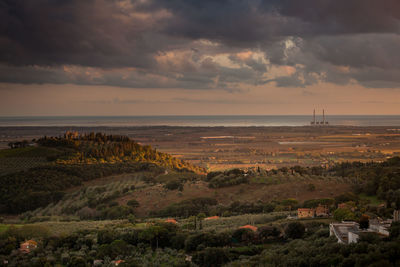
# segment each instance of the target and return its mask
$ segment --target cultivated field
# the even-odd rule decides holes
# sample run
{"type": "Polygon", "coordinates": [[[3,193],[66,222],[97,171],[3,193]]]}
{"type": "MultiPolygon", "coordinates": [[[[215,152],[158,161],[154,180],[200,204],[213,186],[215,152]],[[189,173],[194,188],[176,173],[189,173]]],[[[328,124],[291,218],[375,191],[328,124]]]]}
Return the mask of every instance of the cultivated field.
{"type": "Polygon", "coordinates": [[[284,166],[300,165],[304,166],[327,165],[337,162],[358,160],[363,161],[382,161],[391,156],[400,155],[400,132],[392,127],[345,127],[340,126],[310,127],[304,127],[97,127],[93,128],[77,127],[0,127],[0,147],[6,147],[8,142],[17,140],[37,138],[44,135],[51,136],[57,136],[68,130],[75,130],[81,132],[101,131],[110,134],[120,134],[127,135],[142,144],[150,145],[162,152],[166,152],[195,164],[206,167],[210,170],[219,170],[233,168],[244,168],[258,166],[269,169],[284,166]]]}

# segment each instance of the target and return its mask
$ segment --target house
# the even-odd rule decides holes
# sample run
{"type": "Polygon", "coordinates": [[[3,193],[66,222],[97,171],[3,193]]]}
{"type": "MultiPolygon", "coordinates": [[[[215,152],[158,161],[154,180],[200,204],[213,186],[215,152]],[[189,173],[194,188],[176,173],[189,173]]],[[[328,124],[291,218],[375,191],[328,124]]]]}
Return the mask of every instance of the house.
{"type": "Polygon", "coordinates": [[[383,236],[388,237],[389,237],[389,231],[392,221],[393,220],[389,220],[383,221],[384,220],[372,219],[374,220],[369,220],[369,230],[371,230],[383,236]]]}
{"type": "Polygon", "coordinates": [[[174,219],[170,218],[168,219],[167,219],[163,222],[170,223],[177,224],[177,221],[174,219]]]}
{"type": "Polygon", "coordinates": [[[255,232],[259,229],[255,226],[250,225],[247,225],[239,227],[239,229],[249,229],[255,232]]]}
{"type": "Polygon", "coordinates": [[[329,216],[329,210],[327,206],[325,205],[323,205],[319,204],[317,208],[315,210],[315,216],[318,217],[325,217],[329,216]]]}
{"type": "Polygon", "coordinates": [[[30,250],[36,249],[38,245],[36,241],[32,240],[27,240],[29,241],[26,241],[20,244],[20,246],[19,251],[23,253],[29,253],[32,251],[30,250]]]}
{"type": "Polygon", "coordinates": [[[192,256],[188,255],[185,256],[185,261],[191,262],[192,260],[192,256]]]}
{"type": "Polygon", "coordinates": [[[304,218],[313,218],[315,215],[315,210],[311,208],[298,208],[297,213],[298,213],[298,217],[299,219],[304,218]]]}
{"type": "Polygon", "coordinates": [[[389,233],[388,229],[390,226],[390,222],[380,222],[376,220],[370,220],[370,227],[365,230],[360,229],[358,223],[350,221],[351,222],[331,223],[329,226],[330,232],[330,236],[335,235],[338,240],[338,243],[347,244],[353,243],[357,243],[360,236],[364,234],[369,233],[375,234],[381,237],[388,237],[389,233]]]}
{"type": "Polygon", "coordinates": [[[355,243],[357,242],[359,235],[358,233],[360,232],[359,228],[359,224],[355,222],[342,222],[340,223],[332,223],[329,225],[330,235],[331,236],[335,235],[338,240],[338,243],[346,244],[355,243]]]}
{"type": "Polygon", "coordinates": [[[219,219],[219,216],[210,216],[212,217],[208,217],[203,220],[215,220],[219,219]]]}
{"type": "Polygon", "coordinates": [[[97,259],[93,261],[93,266],[102,266],[103,264],[103,260],[97,259]]]}

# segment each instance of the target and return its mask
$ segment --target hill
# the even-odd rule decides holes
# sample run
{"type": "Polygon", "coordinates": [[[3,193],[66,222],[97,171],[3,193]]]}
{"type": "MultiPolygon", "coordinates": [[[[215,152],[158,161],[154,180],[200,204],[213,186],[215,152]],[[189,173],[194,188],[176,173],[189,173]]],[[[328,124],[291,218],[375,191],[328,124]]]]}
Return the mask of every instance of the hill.
{"type": "Polygon", "coordinates": [[[81,135],[74,133],[67,133],[61,137],[42,137],[30,146],[23,145],[19,147],[0,151],[0,160],[3,160],[0,172],[0,213],[17,213],[45,206],[62,198],[66,189],[80,185],[85,181],[96,179],[107,176],[124,173],[131,173],[141,171],[150,171],[156,175],[168,169],[175,170],[179,172],[192,172],[203,173],[203,169],[173,157],[167,154],[159,152],[149,146],[143,146],[124,136],[107,135],[99,133],[93,133],[81,135]],[[8,165],[4,167],[6,161],[8,165]]]}

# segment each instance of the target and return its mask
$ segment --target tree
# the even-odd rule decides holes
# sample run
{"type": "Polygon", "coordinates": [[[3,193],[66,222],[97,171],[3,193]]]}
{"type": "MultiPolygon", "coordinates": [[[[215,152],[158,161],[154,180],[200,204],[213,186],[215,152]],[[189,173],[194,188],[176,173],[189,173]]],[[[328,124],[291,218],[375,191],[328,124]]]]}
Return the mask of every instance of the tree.
{"type": "Polygon", "coordinates": [[[193,258],[193,261],[201,266],[220,266],[229,261],[229,254],[225,249],[221,248],[208,247],[204,250],[196,253],[193,258]]]}
{"type": "Polygon", "coordinates": [[[171,180],[173,181],[169,181],[165,186],[166,189],[170,190],[174,190],[179,189],[179,191],[183,191],[183,185],[181,181],[177,180],[171,180]]]}
{"type": "Polygon", "coordinates": [[[390,230],[389,228],[390,237],[391,239],[395,239],[399,237],[400,235],[400,222],[393,222],[391,225],[390,230]]]}
{"type": "Polygon", "coordinates": [[[161,226],[155,225],[147,228],[139,234],[139,238],[148,242],[149,242],[153,248],[155,244],[156,249],[157,247],[158,249],[160,240],[167,236],[169,234],[168,233],[167,229],[161,226]]]}
{"type": "Polygon", "coordinates": [[[120,255],[125,255],[129,253],[130,251],[129,246],[125,241],[121,240],[115,240],[109,245],[110,255],[108,255],[114,258],[120,255]]]}
{"type": "Polygon", "coordinates": [[[240,229],[235,230],[232,235],[232,238],[234,242],[242,243],[247,244],[251,243],[255,238],[255,235],[253,231],[249,229],[244,228],[240,228],[240,229]]]}
{"type": "Polygon", "coordinates": [[[129,214],[131,215],[128,215],[128,220],[131,224],[135,225],[136,223],[136,218],[133,214],[129,214]]]}
{"type": "Polygon", "coordinates": [[[197,216],[197,218],[199,222],[199,229],[202,230],[202,222],[206,217],[207,216],[203,213],[199,213],[197,216]]]}
{"type": "Polygon", "coordinates": [[[316,190],[316,186],[313,184],[311,183],[307,185],[307,190],[310,191],[315,191],[316,190]]]}
{"type": "Polygon", "coordinates": [[[258,228],[258,235],[261,242],[264,242],[269,239],[274,239],[278,237],[281,233],[278,228],[277,228],[274,226],[265,226],[258,228]]]}
{"type": "Polygon", "coordinates": [[[129,206],[133,208],[136,208],[140,206],[139,202],[137,200],[133,199],[132,199],[128,201],[127,204],[129,206]]]}
{"type": "Polygon", "coordinates": [[[396,209],[400,209],[400,189],[397,189],[394,193],[394,200],[396,208],[396,209]]]}
{"type": "Polygon", "coordinates": [[[285,230],[285,234],[287,238],[290,238],[295,239],[300,238],[304,235],[305,231],[305,227],[302,223],[298,222],[292,222],[288,224],[285,230]]]}
{"type": "Polygon", "coordinates": [[[363,214],[360,219],[359,222],[360,229],[368,229],[369,227],[369,216],[365,215],[366,214],[363,214]]]}
{"type": "Polygon", "coordinates": [[[346,208],[339,208],[334,211],[334,219],[338,221],[349,220],[354,220],[355,218],[355,216],[353,212],[346,208]]]}
{"type": "Polygon", "coordinates": [[[392,204],[392,202],[396,200],[395,192],[391,189],[389,190],[385,193],[383,194],[386,196],[384,196],[386,200],[386,204],[387,208],[391,208],[392,204]]]}

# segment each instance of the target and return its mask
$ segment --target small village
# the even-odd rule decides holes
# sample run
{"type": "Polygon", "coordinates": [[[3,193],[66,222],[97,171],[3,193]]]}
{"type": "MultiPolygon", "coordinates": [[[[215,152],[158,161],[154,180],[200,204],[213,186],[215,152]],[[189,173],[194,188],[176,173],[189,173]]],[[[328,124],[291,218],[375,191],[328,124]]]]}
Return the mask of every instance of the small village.
{"type": "MultiPolygon", "coordinates": [[[[389,237],[389,229],[393,221],[394,222],[398,222],[400,219],[400,210],[394,210],[393,215],[393,219],[382,220],[381,218],[371,219],[367,218],[365,223],[362,227],[359,222],[351,221],[334,222],[329,224],[330,236],[335,236],[339,243],[345,244],[356,243],[362,234],[369,233],[375,234],[381,237],[389,237]]],[[[320,217],[328,217],[330,216],[328,207],[324,205],[319,205],[315,208],[297,208],[297,219],[302,219],[320,217]]],[[[338,209],[343,209],[348,208],[347,203],[342,203],[338,205],[338,209]]],[[[290,218],[296,218],[295,216],[290,218]]]]}

